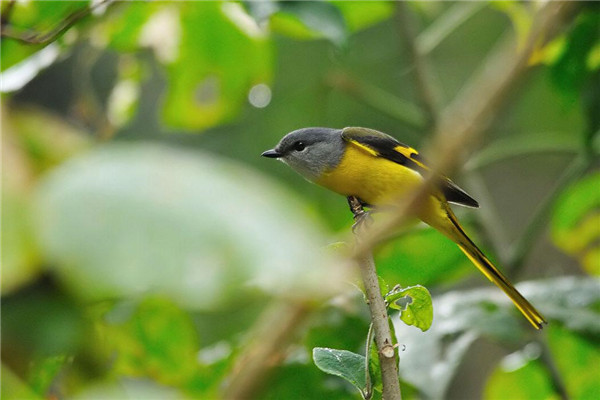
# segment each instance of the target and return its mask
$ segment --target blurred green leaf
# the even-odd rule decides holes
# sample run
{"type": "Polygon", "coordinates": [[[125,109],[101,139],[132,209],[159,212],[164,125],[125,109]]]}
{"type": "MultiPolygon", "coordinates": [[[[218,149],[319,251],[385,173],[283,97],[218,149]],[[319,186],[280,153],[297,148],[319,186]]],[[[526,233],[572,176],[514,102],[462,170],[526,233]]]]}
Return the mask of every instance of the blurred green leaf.
{"type": "Polygon", "coordinates": [[[598,333],[594,336],[590,338],[583,337],[560,327],[553,327],[549,330],[548,341],[551,352],[569,393],[573,399],[591,399],[600,398],[600,371],[598,367],[600,364],[600,350],[598,343],[600,336],[598,333]]]}
{"type": "Polygon", "coordinates": [[[360,399],[360,397],[353,388],[344,381],[324,374],[320,371],[311,363],[307,359],[307,363],[295,362],[288,362],[273,371],[273,375],[260,398],[266,400],[279,400],[283,399],[290,400],[321,399],[336,400],[360,399]]]}
{"type": "Polygon", "coordinates": [[[398,282],[403,286],[422,284],[426,286],[443,281],[451,281],[474,271],[469,261],[454,243],[432,228],[427,227],[411,231],[398,238],[389,241],[380,246],[375,256],[378,273],[388,282],[398,282]]]}
{"type": "Polygon", "coordinates": [[[327,241],[297,200],[245,166],[202,153],[195,153],[149,144],[116,144],[103,147],[64,164],[42,181],[36,197],[34,219],[41,247],[57,273],[70,289],[85,299],[99,299],[117,297],[134,297],[156,293],[168,296],[185,306],[196,309],[212,309],[218,305],[239,301],[241,294],[253,287],[269,293],[289,297],[323,299],[340,288],[347,270],[321,247],[327,241]]]}
{"type": "Polygon", "coordinates": [[[5,184],[3,188],[1,210],[2,215],[1,226],[2,235],[1,240],[2,254],[1,252],[2,269],[1,292],[4,296],[35,278],[41,272],[37,262],[39,258],[39,253],[35,244],[30,218],[30,200],[21,194],[15,193],[5,184]]]}
{"type": "Polygon", "coordinates": [[[394,3],[378,1],[367,2],[363,1],[359,2],[353,2],[334,0],[329,2],[339,9],[343,16],[347,26],[350,31],[355,32],[369,27],[389,18],[393,15],[394,9],[394,3]]]}
{"type": "Polygon", "coordinates": [[[45,398],[49,397],[48,391],[59,373],[68,361],[67,357],[63,355],[44,358],[35,363],[34,364],[28,380],[31,387],[38,395],[45,398]]]}
{"type": "Polygon", "coordinates": [[[547,372],[539,361],[530,361],[516,369],[506,369],[501,366],[497,367],[488,380],[485,388],[484,399],[494,400],[499,399],[523,399],[556,400],[560,398],[554,391],[547,372]]]}
{"type": "MultiPolygon", "coordinates": [[[[224,122],[234,116],[246,99],[249,91],[254,85],[270,82],[272,65],[271,47],[267,38],[239,4],[231,2],[189,2],[180,4],[175,17],[180,19],[181,41],[177,48],[178,54],[167,67],[169,83],[163,112],[164,120],[169,126],[191,130],[204,129],[224,122]]],[[[165,35],[160,30],[162,25],[156,24],[156,35],[165,35]]]]}
{"type": "Polygon", "coordinates": [[[127,376],[146,377],[167,385],[180,386],[190,381],[199,370],[199,364],[196,359],[199,348],[197,335],[189,316],[170,301],[157,298],[148,298],[143,301],[132,310],[131,316],[121,323],[113,315],[103,327],[103,336],[106,343],[114,352],[116,356],[114,368],[115,373],[127,376]]]}
{"type": "MultiPolygon", "coordinates": [[[[394,324],[398,338],[406,347],[400,365],[400,377],[414,386],[426,395],[433,398],[443,398],[446,390],[470,345],[479,337],[484,336],[514,346],[528,343],[533,329],[499,289],[489,289],[454,291],[434,298],[435,320],[430,330],[425,333],[415,330],[395,320],[394,324]]],[[[557,279],[526,282],[517,285],[520,292],[534,304],[550,322],[550,326],[561,325],[573,332],[592,337],[600,337],[600,280],[596,279],[576,277],[562,277],[557,279]]]]}
{"type": "Polygon", "coordinates": [[[588,58],[590,53],[600,42],[600,31],[597,26],[600,26],[600,13],[595,10],[591,10],[580,13],[571,29],[567,34],[566,39],[566,44],[563,51],[551,68],[551,73],[552,81],[560,92],[570,97],[572,97],[578,93],[586,81],[591,71],[588,68],[588,58]]]}
{"type": "Polygon", "coordinates": [[[3,121],[3,138],[2,179],[3,185],[2,218],[1,222],[2,230],[2,270],[1,291],[5,295],[17,289],[37,277],[41,271],[39,250],[35,240],[31,217],[31,187],[37,175],[88,147],[88,141],[82,133],[56,116],[35,108],[20,108],[10,107],[10,111],[3,121]]]}
{"type": "Polygon", "coordinates": [[[319,1],[311,1],[305,2],[301,1],[285,2],[278,2],[279,7],[279,11],[271,16],[270,22],[272,29],[279,33],[283,33],[298,39],[303,39],[324,38],[330,41],[337,46],[341,46],[346,43],[348,34],[346,23],[340,9],[336,7],[331,3],[319,1]]]}
{"type": "Polygon", "coordinates": [[[324,372],[333,375],[338,376],[348,381],[362,393],[366,390],[365,369],[365,357],[361,355],[345,350],[341,350],[326,348],[313,348],[313,359],[316,366],[324,372]]]}
{"type": "Polygon", "coordinates": [[[400,319],[408,325],[415,326],[425,333],[430,327],[433,320],[433,311],[431,295],[427,289],[421,285],[418,285],[394,291],[385,298],[391,308],[400,310],[400,319]],[[409,301],[404,305],[397,304],[398,300],[408,297],[409,301]]]}
{"type": "Polygon", "coordinates": [[[0,385],[0,396],[5,399],[34,400],[43,399],[39,396],[20,379],[14,372],[9,369],[7,365],[2,364],[0,369],[2,385],[0,385]]]}
{"type": "MultiPolygon", "coordinates": [[[[593,399],[600,397],[600,372],[597,367],[600,363],[600,352],[594,340],[590,341],[565,329],[555,325],[547,326],[548,334],[548,343],[553,360],[564,383],[570,398],[577,399],[593,399]]],[[[536,344],[529,344],[524,349],[506,356],[490,377],[486,386],[486,398],[493,399],[509,398],[529,399],[533,398],[548,399],[558,399],[559,395],[554,390],[549,372],[539,360],[540,351],[528,351],[529,347],[534,348],[536,344]]]]}
{"type": "Polygon", "coordinates": [[[584,269],[591,274],[600,275],[600,257],[598,257],[600,250],[600,189],[600,173],[596,172],[587,176],[564,190],[563,194],[558,198],[552,217],[552,238],[555,245],[567,253],[578,258],[584,269]]]}

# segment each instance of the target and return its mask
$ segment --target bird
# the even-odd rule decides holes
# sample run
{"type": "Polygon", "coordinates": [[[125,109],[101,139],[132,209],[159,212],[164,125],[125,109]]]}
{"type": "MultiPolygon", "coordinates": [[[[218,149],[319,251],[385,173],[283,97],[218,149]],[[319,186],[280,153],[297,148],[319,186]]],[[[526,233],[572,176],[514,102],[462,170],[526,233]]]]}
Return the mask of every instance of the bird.
{"type": "MultiPolygon", "coordinates": [[[[318,127],[311,127],[295,130],[285,135],[274,148],[263,152],[262,156],[282,161],[307,180],[346,197],[354,196],[365,206],[376,210],[394,206],[402,198],[417,190],[432,171],[418,151],[387,134],[373,129],[358,127],[348,127],[341,129],[318,127]]],[[[502,289],[528,321],[537,329],[541,329],[547,322],[531,303],[518,291],[508,279],[484,254],[468,236],[450,207],[450,203],[473,208],[479,208],[478,202],[447,177],[437,174],[437,183],[414,213],[416,217],[437,230],[457,244],[474,265],[492,282],[502,289]]]]}

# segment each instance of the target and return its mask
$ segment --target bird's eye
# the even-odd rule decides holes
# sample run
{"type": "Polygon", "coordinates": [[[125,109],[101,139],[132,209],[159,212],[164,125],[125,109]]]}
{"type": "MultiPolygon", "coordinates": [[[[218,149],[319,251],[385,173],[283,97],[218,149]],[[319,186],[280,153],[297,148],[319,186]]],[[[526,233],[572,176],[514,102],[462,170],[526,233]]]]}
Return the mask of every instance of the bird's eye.
{"type": "Polygon", "coordinates": [[[304,142],[300,141],[296,141],[293,146],[294,150],[299,151],[303,151],[305,148],[306,147],[304,142]]]}

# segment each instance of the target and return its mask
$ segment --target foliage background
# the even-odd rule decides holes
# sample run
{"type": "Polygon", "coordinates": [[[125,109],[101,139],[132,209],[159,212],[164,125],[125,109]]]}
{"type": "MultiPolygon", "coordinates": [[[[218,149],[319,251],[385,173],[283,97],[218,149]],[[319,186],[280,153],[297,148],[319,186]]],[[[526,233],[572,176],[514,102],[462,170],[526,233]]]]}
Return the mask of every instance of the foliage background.
{"type": "MultiPolygon", "coordinates": [[[[284,166],[258,157],[288,131],[307,126],[365,126],[384,131],[417,148],[428,149],[436,113],[457,96],[505,36],[519,50],[540,7],[539,3],[367,2],[114,2],[2,2],[2,395],[8,398],[71,397],[91,398],[217,397],[231,373],[259,315],[270,303],[312,298],[309,318],[275,359],[280,361],[262,388],[259,398],[347,398],[359,395],[341,379],[323,374],[310,360],[313,346],[362,351],[369,315],[359,294],[325,245],[349,238],[350,216],[343,198],[307,183],[284,166]],[[92,11],[45,44],[28,44],[7,37],[32,32],[50,32],[75,13],[92,7],[92,11]],[[406,46],[407,39],[423,53],[434,101],[424,105],[416,77],[420,71],[406,46]],[[405,37],[406,18],[414,24],[415,37],[405,37]]],[[[390,285],[426,285],[434,296],[434,327],[427,333],[397,324],[396,331],[401,348],[401,375],[405,398],[598,398],[600,394],[600,283],[600,175],[598,171],[600,28],[597,3],[584,3],[556,40],[535,50],[529,69],[483,136],[465,146],[465,164],[453,177],[482,203],[481,210],[457,210],[468,231],[515,281],[531,280],[520,288],[551,322],[542,334],[534,334],[453,244],[431,229],[420,227],[380,246],[376,254],[377,270],[390,285]]]]}

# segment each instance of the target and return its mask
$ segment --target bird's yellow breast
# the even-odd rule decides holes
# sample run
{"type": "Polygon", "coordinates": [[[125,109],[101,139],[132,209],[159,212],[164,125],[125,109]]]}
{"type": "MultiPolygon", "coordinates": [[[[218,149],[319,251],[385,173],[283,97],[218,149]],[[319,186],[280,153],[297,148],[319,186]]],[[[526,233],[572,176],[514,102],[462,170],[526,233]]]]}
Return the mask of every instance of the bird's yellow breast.
{"type": "Polygon", "coordinates": [[[422,176],[416,171],[379,156],[370,149],[348,143],[343,156],[338,166],[324,173],[316,183],[345,196],[353,195],[372,205],[382,205],[391,204],[403,195],[415,190],[423,180],[422,176]]]}

